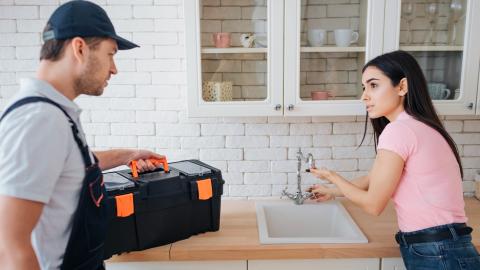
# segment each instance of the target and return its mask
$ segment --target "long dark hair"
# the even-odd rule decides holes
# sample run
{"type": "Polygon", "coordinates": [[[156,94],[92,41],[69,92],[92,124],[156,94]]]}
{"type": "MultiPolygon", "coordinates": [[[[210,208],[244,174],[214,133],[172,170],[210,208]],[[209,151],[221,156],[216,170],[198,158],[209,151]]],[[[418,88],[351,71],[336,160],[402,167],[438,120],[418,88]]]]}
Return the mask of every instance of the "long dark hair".
{"type": "MultiPolygon", "coordinates": [[[[381,55],[369,61],[362,69],[362,73],[369,67],[375,67],[382,71],[391,81],[393,86],[397,86],[403,78],[407,78],[408,91],[405,97],[403,105],[406,112],[408,114],[417,120],[431,127],[441,134],[449,145],[454,154],[459,166],[462,178],[463,178],[463,169],[457,147],[454,141],[445,129],[436,112],[428,92],[427,82],[423,73],[419,65],[413,56],[404,51],[400,50],[381,55]]],[[[385,127],[390,122],[385,116],[370,120],[374,131],[374,136],[375,150],[378,143],[378,139],[385,127]]],[[[365,121],[365,127],[363,137],[360,146],[363,142],[366,134],[368,121],[368,112],[365,121]]]]}

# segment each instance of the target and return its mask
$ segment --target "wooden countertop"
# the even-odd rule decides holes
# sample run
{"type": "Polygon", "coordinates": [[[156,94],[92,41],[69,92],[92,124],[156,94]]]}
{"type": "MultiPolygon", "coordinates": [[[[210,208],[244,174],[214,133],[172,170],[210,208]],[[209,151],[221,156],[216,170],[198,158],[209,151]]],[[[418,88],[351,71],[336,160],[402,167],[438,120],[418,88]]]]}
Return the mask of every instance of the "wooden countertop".
{"type": "MultiPolygon", "coordinates": [[[[265,259],[308,259],[331,258],[363,258],[400,257],[398,246],[393,237],[397,231],[396,218],[392,203],[388,206],[380,216],[376,217],[367,214],[347,200],[342,200],[342,203],[368,239],[370,243],[358,244],[285,244],[263,245],[259,243],[258,233],[254,201],[240,200],[222,200],[220,230],[216,232],[211,232],[193,236],[188,239],[160,247],[138,252],[134,252],[113,257],[110,262],[132,261],[201,260],[242,260],[265,259]]],[[[466,212],[469,219],[468,224],[475,229],[472,235],[475,246],[480,250],[480,201],[472,198],[466,198],[466,212]]]]}

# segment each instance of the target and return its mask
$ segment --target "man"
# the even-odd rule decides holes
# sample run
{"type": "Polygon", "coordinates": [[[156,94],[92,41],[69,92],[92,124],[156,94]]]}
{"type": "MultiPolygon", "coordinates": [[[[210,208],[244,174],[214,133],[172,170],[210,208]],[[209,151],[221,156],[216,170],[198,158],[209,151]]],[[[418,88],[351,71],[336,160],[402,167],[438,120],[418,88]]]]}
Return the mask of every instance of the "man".
{"type": "Polygon", "coordinates": [[[36,78],[21,80],[21,90],[14,98],[0,123],[0,226],[0,264],[2,269],[103,269],[102,251],[106,225],[105,209],[102,199],[105,191],[100,171],[129,163],[133,160],[138,160],[138,171],[152,170],[156,167],[147,159],[164,157],[145,150],[114,150],[91,153],[88,149],[79,119],[81,109],[72,101],[81,94],[100,96],[111,76],[118,73],[113,58],[118,49],[130,49],[139,46],[116,35],[113,25],[104,10],[97,5],[86,1],[73,1],[64,4],[54,11],[48,22],[43,34],[44,43],[41,50],[40,63],[36,78]],[[21,106],[18,101],[31,96],[36,97],[21,106]]]}

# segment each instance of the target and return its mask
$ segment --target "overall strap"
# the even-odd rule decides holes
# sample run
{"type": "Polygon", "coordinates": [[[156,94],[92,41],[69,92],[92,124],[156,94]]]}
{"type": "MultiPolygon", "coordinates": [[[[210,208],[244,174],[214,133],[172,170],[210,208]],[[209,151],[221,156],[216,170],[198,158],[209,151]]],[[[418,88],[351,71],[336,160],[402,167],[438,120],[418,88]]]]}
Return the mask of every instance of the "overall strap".
{"type": "Polygon", "coordinates": [[[43,102],[48,103],[56,107],[62,111],[68,119],[73,133],[74,139],[80,149],[81,154],[85,165],[87,167],[91,166],[92,164],[90,157],[88,145],[84,144],[79,135],[79,131],[76,124],[73,120],[68,114],[60,105],[53,101],[45,97],[37,96],[32,96],[21,99],[17,101],[8,108],[7,109],[0,118],[0,123],[3,118],[15,109],[26,104],[39,102],[43,102]]]}

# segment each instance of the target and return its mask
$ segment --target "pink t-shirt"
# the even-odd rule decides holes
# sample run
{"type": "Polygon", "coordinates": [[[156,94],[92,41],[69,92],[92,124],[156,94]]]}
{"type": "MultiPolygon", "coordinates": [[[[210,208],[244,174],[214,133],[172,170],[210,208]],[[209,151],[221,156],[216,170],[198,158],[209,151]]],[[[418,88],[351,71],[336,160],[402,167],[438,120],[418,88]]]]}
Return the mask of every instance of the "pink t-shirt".
{"type": "Polygon", "coordinates": [[[440,133],[423,123],[416,120],[405,112],[402,112],[395,121],[388,124],[380,135],[377,149],[383,149],[391,151],[401,156],[405,163],[403,172],[397,188],[393,196],[399,227],[402,232],[408,232],[450,223],[462,223],[467,221],[464,209],[462,182],[460,171],[454,154],[446,141],[440,133]]]}

